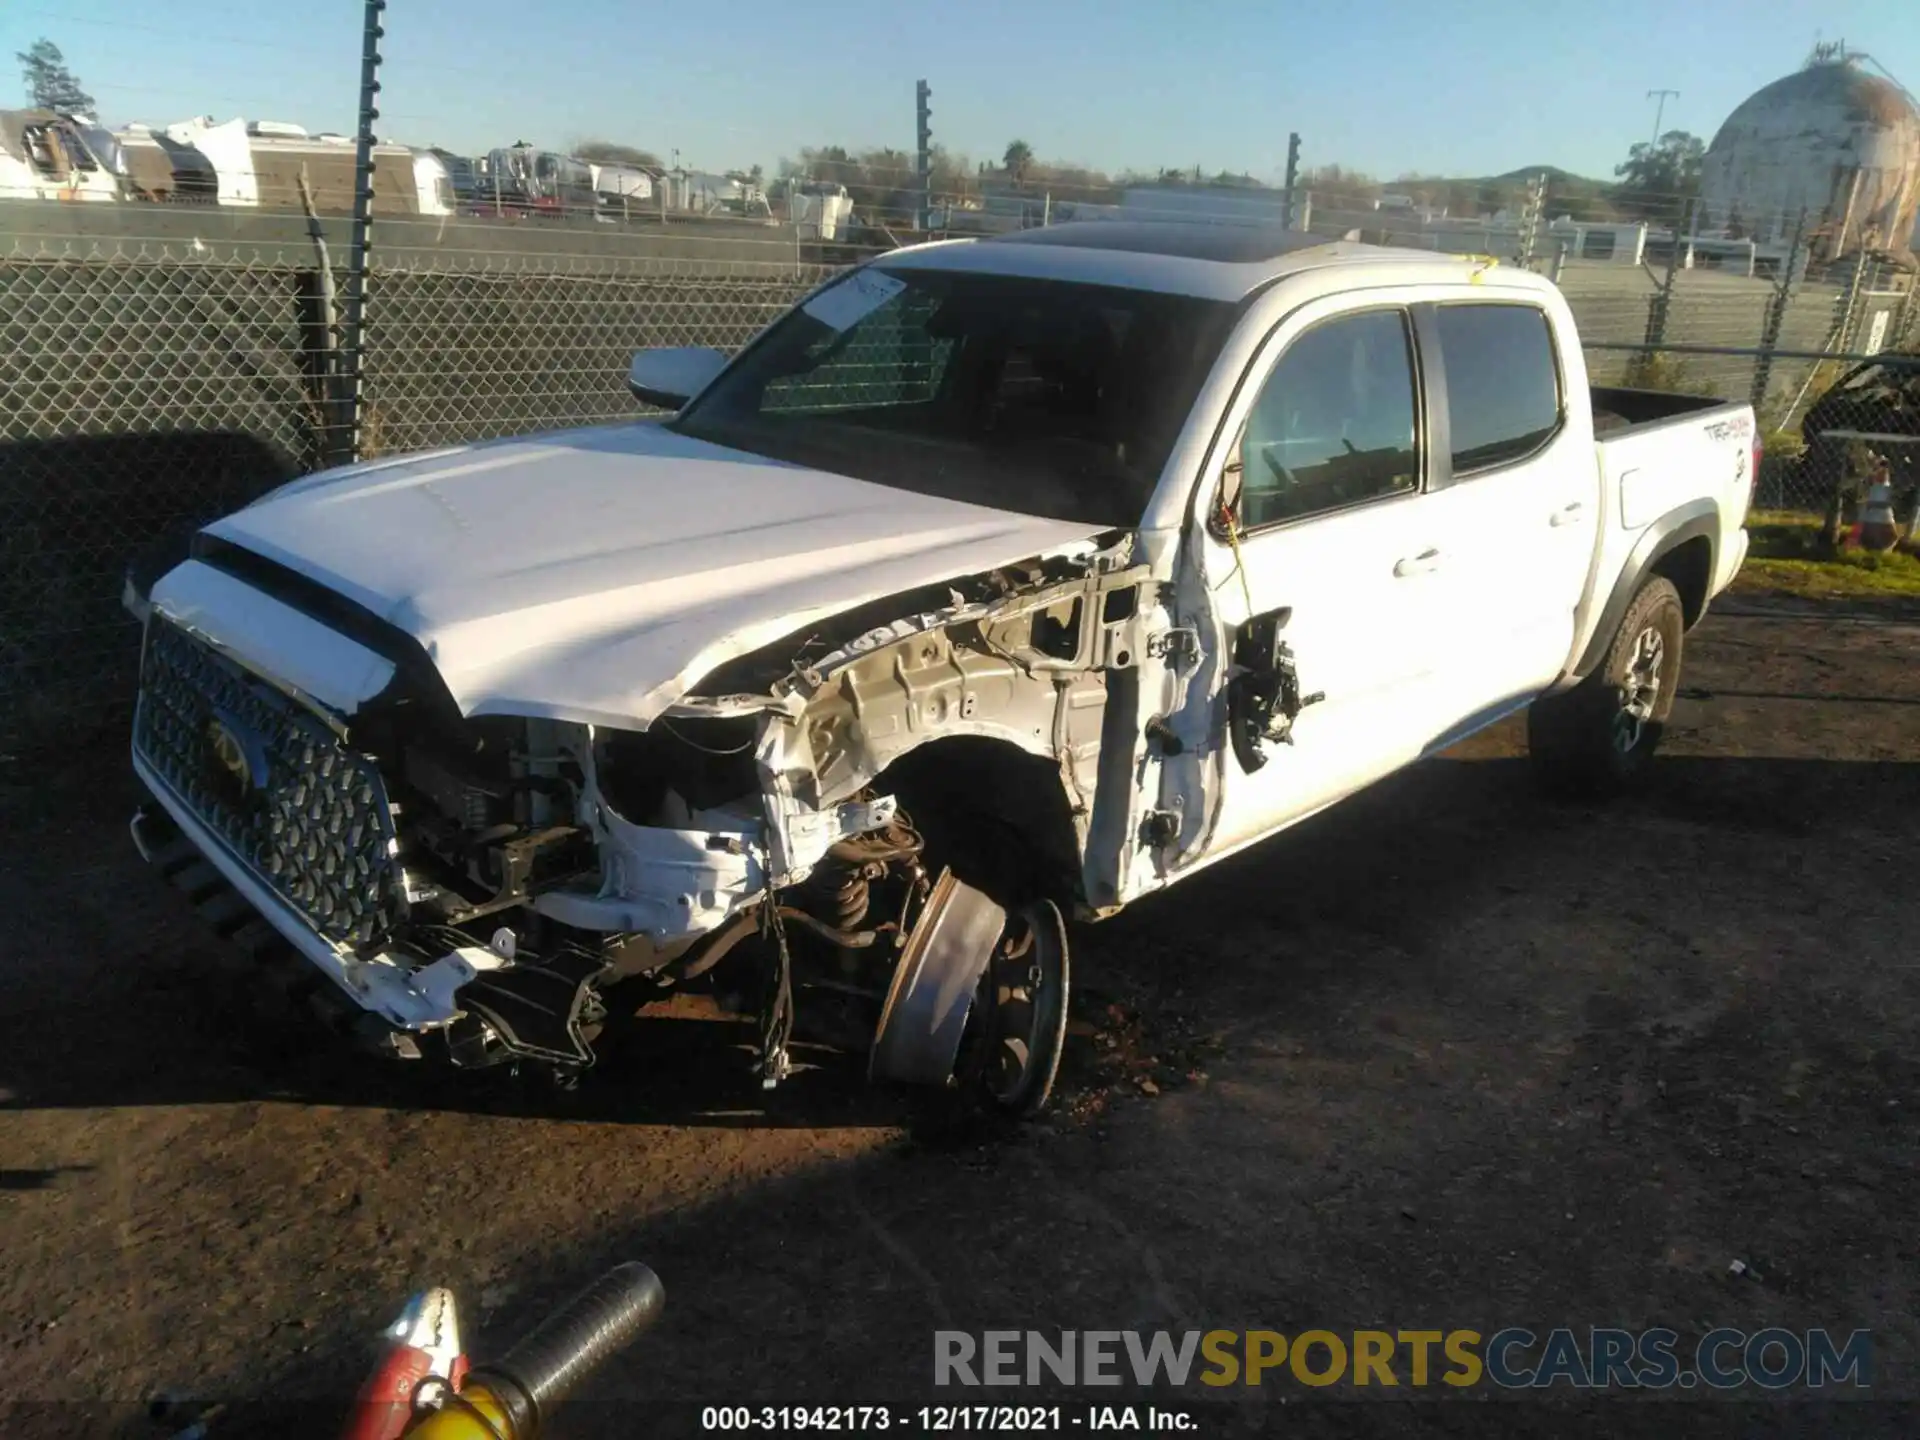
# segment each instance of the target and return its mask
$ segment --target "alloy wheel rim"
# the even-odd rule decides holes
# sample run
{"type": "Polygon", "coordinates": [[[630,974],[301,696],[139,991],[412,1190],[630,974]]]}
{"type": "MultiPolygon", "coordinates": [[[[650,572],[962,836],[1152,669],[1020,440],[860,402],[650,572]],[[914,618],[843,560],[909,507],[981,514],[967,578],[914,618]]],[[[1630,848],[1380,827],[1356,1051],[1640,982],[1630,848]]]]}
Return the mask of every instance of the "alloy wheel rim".
{"type": "Polygon", "coordinates": [[[1639,746],[1655,714],[1660,696],[1665,653],[1664,639],[1657,627],[1647,626],[1636,636],[1623,676],[1618,686],[1619,702],[1613,726],[1613,738],[1616,749],[1623,754],[1629,753],[1639,746]]]}

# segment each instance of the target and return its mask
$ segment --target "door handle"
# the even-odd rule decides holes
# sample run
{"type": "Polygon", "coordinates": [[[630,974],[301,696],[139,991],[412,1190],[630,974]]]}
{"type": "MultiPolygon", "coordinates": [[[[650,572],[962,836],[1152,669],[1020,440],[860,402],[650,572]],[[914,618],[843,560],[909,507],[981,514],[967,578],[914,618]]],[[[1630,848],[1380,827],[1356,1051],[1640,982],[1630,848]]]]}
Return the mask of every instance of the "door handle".
{"type": "Polygon", "coordinates": [[[1394,565],[1393,574],[1398,578],[1405,578],[1431,572],[1438,567],[1441,553],[1437,548],[1430,548],[1415,556],[1403,558],[1394,565]]]}
{"type": "Polygon", "coordinates": [[[1584,504],[1576,501],[1563,507],[1552,515],[1549,522],[1552,527],[1559,528],[1571,524],[1580,523],[1584,518],[1584,504]]]}

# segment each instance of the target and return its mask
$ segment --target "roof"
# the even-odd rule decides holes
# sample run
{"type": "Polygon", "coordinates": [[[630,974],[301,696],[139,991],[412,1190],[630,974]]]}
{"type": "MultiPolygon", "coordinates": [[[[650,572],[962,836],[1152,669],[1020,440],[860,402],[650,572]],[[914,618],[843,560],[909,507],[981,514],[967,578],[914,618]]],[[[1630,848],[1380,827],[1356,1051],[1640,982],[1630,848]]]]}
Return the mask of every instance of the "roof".
{"type": "Polygon", "coordinates": [[[1233,302],[1283,276],[1329,264],[1363,262],[1459,264],[1463,257],[1427,251],[1340,241],[1272,226],[1196,221],[1091,221],[1062,223],[985,239],[936,242],[892,252],[873,263],[887,269],[941,270],[1075,281],[1233,302]]]}

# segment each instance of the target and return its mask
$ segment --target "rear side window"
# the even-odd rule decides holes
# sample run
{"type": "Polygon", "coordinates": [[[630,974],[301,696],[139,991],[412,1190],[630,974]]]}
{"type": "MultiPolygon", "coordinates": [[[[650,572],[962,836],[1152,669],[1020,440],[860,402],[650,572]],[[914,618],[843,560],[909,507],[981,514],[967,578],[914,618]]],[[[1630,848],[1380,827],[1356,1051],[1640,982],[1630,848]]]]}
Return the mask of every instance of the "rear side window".
{"type": "Polygon", "coordinates": [[[1561,385],[1551,332],[1544,312],[1530,306],[1511,304],[1444,305],[1437,310],[1437,326],[1445,369],[1453,468],[1456,477],[1518,461],[1541,449],[1561,424],[1561,385]]]}

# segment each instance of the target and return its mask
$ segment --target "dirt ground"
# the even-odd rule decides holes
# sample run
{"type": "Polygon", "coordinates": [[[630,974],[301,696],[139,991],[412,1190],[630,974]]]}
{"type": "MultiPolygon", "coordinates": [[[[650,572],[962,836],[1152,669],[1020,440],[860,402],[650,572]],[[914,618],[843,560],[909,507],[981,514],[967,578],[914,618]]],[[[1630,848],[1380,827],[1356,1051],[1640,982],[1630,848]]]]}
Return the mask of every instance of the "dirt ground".
{"type": "Polygon", "coordinates": [[[763,1097],[723,1025],[676,1024],[615,1056],[575,1094],[398,1069],[324,1045],[298,1016],[258,1008],[251,978],[137,861],[124,830],[135,789],[118,754],[67,756],[57,785],[24,756],[0,767],[0,895],[14,922],[0,937],[0,1378],[6,1433],[145,1434],[129,1409],[160,1388],[228,1399],[225,1434],[326,1434],[366,1363],[370,1337],[415,1287],[453,1284],[484,1354],[611,1261],[645,1258],[670,1291],[665,1323],[610,1366],[554,1428],[558,1437],[689,1433],[703,1404],[930,1401],[935,1329],[1628,1327],[1873,1330],[1875,1402],[1793,1405],[1461,1395],[1430,1403],[1366,1404],[1370,1392],[1283,1383],[1195,1397],[1202,1431],[1509,1433],[1915,1433],[1920,1386],[1920,904],[1920,618],[1749,598],[1727,604],[1690,639],[1682,698],[1651,786],[1601,811],[1534,799],[1509,725],[1079,936],[1066,1101],[1051,1122],[1008,1135],[942,1121],[831,1066],[763,1097]]]}

